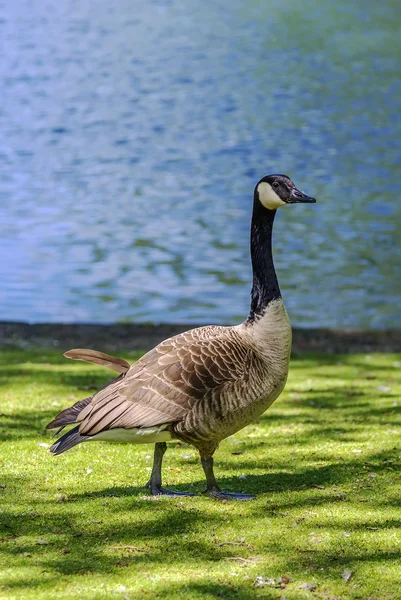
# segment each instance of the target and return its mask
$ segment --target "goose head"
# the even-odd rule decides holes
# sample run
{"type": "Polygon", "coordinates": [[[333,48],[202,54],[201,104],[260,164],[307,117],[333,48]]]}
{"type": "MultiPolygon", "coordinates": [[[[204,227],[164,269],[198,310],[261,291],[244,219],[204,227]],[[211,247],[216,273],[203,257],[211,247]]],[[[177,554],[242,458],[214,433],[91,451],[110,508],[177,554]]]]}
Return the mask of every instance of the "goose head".
{"type": "Polygon", "coordinates": [[[314,203],[317,201],[298,189],[293,182],[288,176],[281,174],[272,174],[262,178],[255,187],[255,198],[261,203],[263,207],[269,210],[275,210],[280,207],[287,204],[302,203],[314,203]]]}

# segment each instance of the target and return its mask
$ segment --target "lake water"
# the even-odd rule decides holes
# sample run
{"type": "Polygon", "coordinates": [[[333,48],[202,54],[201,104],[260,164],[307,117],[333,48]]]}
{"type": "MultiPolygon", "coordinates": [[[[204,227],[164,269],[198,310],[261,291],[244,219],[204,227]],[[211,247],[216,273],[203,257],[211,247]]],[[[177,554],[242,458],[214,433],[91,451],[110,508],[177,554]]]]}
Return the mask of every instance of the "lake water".
{"type": "Polygon", "coordinates": [[[401,139],[400,10],[398,1],[344,0],[198,1],[161,1],[15,0],[0,7],[0,242],[1,264],[0,319],[36,322],[235,322],[247,315],[251,280],[248,241],[253,189],[257,179],[270,172],[287,172],[300,188],[319,199],[315,206],[297,205],[278,212],[274,238],[275,260],[286,305],[294,325],[360,329],[401,327],[401,139]]]}

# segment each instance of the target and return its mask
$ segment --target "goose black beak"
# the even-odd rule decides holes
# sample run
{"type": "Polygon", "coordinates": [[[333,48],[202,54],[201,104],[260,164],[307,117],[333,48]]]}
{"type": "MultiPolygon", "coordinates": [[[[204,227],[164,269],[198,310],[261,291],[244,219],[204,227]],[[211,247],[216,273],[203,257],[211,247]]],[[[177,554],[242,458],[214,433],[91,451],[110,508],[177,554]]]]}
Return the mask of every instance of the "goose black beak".
{"type": "Polygon", "coordinates": [[[296,203],[315,203],[316,199],[307,195],[296,188],[294,188],[291,193],[289,200],[289,204],[296,203]]]}

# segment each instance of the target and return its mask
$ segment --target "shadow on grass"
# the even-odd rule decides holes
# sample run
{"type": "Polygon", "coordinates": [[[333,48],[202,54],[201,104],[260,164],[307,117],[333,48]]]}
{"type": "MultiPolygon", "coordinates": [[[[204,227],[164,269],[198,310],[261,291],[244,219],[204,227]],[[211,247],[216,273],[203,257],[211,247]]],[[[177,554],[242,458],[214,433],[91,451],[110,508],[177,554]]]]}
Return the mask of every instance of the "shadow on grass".
{"type": "MultiPolygon", "coordinates": [[[[16,573],[12,579],[2,578],[2,584],[10,590],[34,589],[68,576],[77,575],[123,573],[126,568],[148,568],[152,571],[158,567],[165,569],[172,565],[183,570],[194,565],[206,569],[208,564],[233,560],[239,555],[246,561],[254,556],[254,549],[219,546],[212,535],[213,527],[218,525],[221,518],[218,514],[207,514],[191,507],[174,504],[170,499],[167,504],[165,500],[153,503],[150,510],[149,501],[136,501],[131,505],[124,505],[124,511],[132,510],[130,521],[114,519],[107,524],[97,521],[95,526],[91,521],[91,502],[81,502],[75,508],[73,503],[65,505],[63,514],[29,515],[18,515],[4,511],[1,518],[9,524],[3,531],[3,551],[11,561],[25,555],[24,561],[41,570],[42,576],[27,580],[25,575],[16,573]],[[206,523],[211,533],[208,540],[194,539],[193,534],[204,529],[206,523]],[[33,539],[40,536],[51,540],[46,546],[38,546],[33,539]],[[87,513],[87,520],[81,518],[83,508],[87,513]]],[[[285,559],[285,572],[290,572],[294,569],[304,569],[309,576],[316,570],[324,570],[326,578],[336,580],[343,569],[352,564],[354,569],[365,563],[379,564],[399,561],[400,549],[366,552],[356,555],[354,549],[343,547],[341,551],[336,553],[310,548],[302,553],[291,551],[285,559]]],[[[255,591],[242,583],[231,586],[225,582],[195,581],[188,580],[185,584],[162,586],[157,591],[157,598],[169,598],[173,592],[191,592],[190,598],[199,594],[215,594],[219,597],[233,597],[236,587],[241,593],[240,598],[255,598],[255,591]]],[[[283,551],[283,540],[267,535],[264,548],[270,553],[280,555],[283,551]]],[[[122,507],[113,507],[112,503],[107,506],[108,517],[115,517],[122,507]]],[[[381,523],[382,530],[391,529],[400,525],[397,520],[381,523]]],[[[243,515],[243,527],[247,528],[247,521],[254,518],[254,513],[243,515]]],[[[353,527],[363,530],[370,523],[366,519],[353,527]]],[[[260,516],[266,517],[264,510],[260,516]]]]}
{"type": "MultiPolygon", "coordinates": [[[[2,577],[2,584],[9,590],[19,591],[38,588],[72,576],[118,573],[122,575],[125,569],[167,569],[171,566],[183,569],[196,567],[205,570],[214,562],[235,560],[239,555],[246,561],[256,554],[253,548],[238,548],[218,545],[212,531],[222,522],[221,504],[211,501],[209,510],[193,503],[193,499],[163,498],[152,500],[145,497],[143,488],[129,486],[125,487],[110,487],[97,491],[75,494],[61,503],[50,497],[47,501],[30,498],[25,503],[21,495],[22,511],[6,505],[0,515],[2,551],[11,563],[19,559],[41,570],[42,576],[30,578],[28,583],[24,573],[15,572],[12,578],[2,577]]],[[[292,507],[313,509],[313,506],[346,502],[346,498],[333,490],[317,491],[312,497],[308,490],[315,482],[324,485],[354,480],[353,469],[361,466],[356,459],[315,469],[308,467],[293,474],[285,473],[248,476],[241,486],[247,492],[304,492],[290,500],[288,495],[274,494],[267,503],[247,503],[241,515],[241,526],[244,531],[252,530],[252,523],[257,522],[262,527],[268,527],[268,519],[287,515],[285,511],[292,507]]],[[[312,548],[296,552],[292,549],[285,558],[285,572],[301,569],[310,574],[317,570],[323,570],[326,578],[337,580],[339,570],[365,563],[381,563],[400,560],[400,549],[355,553],[355,549],[343,547],[338,553],[312,548]]],[[[156,598],[169,598],[173,592],[190,594],[190,598],[205,598],[209,594],[233,599],[238,592],[240,598],[254,598],[256,590],[243,583],[230,585],[226,582],[192,581],[188,580],[185,584],[159,586],[156,598]]],[[[364,514],[347,526],[350,531],[365,531],[369,527],[383,531],[393,529],[401,525],[398,519],[376,522],[374,517],[364,514]]],[[[265,550],[272,554],[282,555],[288,541],[267,533],[264,543],[265,550]]],[[[30,480],[20,476],[2,478],[8,488],[25,489],[30,480]]],[[[313,528],[333,527],[332,516],[324,512],[314,523],[313,528]]],[[[238,478],[223,477],[220,481],[224,489],[238,488],[238,478]]],[[[388,453],[371,453],[367,458],[371,462],[384,462],[388,453]]],[[[339,516],[339,522],[334,525],[339,532],[344,530],[344,518],[339,516]]],[[[242,510],[239,502],[234,505],[242,510]]]]}
{"type": "MultiPolygon", "coordinates": [[[[383,473],[388,473],[389,466],[386,462],[393,457],[397,449],[393,451],[385,451],[364,456],[363,461],[359,459],[338,461],[322,466],[310,466],[303,468],[295,467],[293,473],[281,471],[282,468],[288,470],[288,462],[275,460],[274,467],[276,473],[252,474],[251,470],[260,469],[264,466],[262,461],[244,460],[234,463],[239,472],[247,472],[246,479],[240,480],[236,477],[218,476],[225,469],[233,468],[232,462],[216,459],[216,477],[222,490],[240,492],[257,495],[269,493],[296,492],[313,489],[319,486],[328,487],[354,483],[357,476],[366,476],[369,469],[374,468],[376,477],[383,473]]],[[[142,496],[147,493],[145,487],[129,486],[114,486],[91,492],[75,495],[75,499],[87,499],[113,497],[123,497],[142,496]]],[[[298,497],[294,498],[293,502],[285,502],[285,506],[321,503],[337,503],[345,500],[344,494],[337,494],[334,490],[315,497],[306,496],[303,501],[298,497]]],[[[201,479],[191,484],[191,491],[200,495],[205,486],[205,481],[201,479]]],[[[171,481],[166,480],[165,485],[178,491],[188,491],[188,486],[182,485],[176,485],[171,481]]],[[[401,470],[401,466],[396,464],[391,466],[391,472],[396,476],[401,470]]],[[[271,508],[263,508],[263,512],[271,508]]],[[[283,507],[283,500],[279,503],[283,507]]],[[[367,482],[366,489],[370,488],[367,482]]]]}
{"type": "Polygon", "coordinates": [[[97,372],[86,369],[80,373],[75,369],[68,369],[66,368],[58,370],[42,369],[35,367],[25,366],[22,368],[11,368],[1,367],[0,370],[3,385],[25,385],[28,381],[36,384],[41,383],[51,386],[56,386],[58,387],[62,385],[74,387],[79,391],[81,389],[92,389],[95,391],[109,382],[114,379],[112,373],[108,376],[97,372]],[[2,369],[6,372],[1,374],[2,369]]]}
{"type": "MultiPolygon", "coordinates": [[[[13,365],[24,364],[35,364],[69,366],[78,364],[63,356],[63,353],[72,348],[68,347],[61,347],[58,349],[49,349],[47,350],[42,348],[25,350],[17,349],[0,349],[0,368],[4,366],[7,368],[13,365]]],[[[134,351],[122,353],[114,351],[112,355],[122,357],[134,363],[143,353],[134,351]]]]}
{"type": "MultiPolygon", "coordinates": [[[[266,529],[265,550],[281,558],[285,570],[304,568],[309,575],[320,569],[328,577],[339,577],[338,569],[369,562],[378,564],[399,559],[399,549],[356,553],[354,548],[344,547],[337,553],[312,548],[298,551],[284,538],[268,534],[269,520],[284,517],[293,508],[305,511],[321,506],[330,509],[316,517],[313,528],[335,527],[332,515],[338,505],[345,505],[338,523],[340,535],[345,525],[349,494],[353,503],[370,501],[369,470],[379,478],[390,471],[393,477],[399,476],[398,451],[389,449],[339,458],[341,442],[361,442],[360,433],[374,423],[391,426],[401,409],[395,406],[389,410],[388,401],[393,399],[391,394],[386,395],[387,407],[369,404],[369,394],[351,379],[349,385],[336,386],[329,383],[323,391],[310,389],[299,392],[299,399],[289,398],[259,419],[259,424],[269,435],[265,438],[244,438],[239,442],[242,455],[221,458],[216,452],[216,475],[222,489],[255,494],[260,500],[225,508],[210,499],[208,507],[196,499],[165,498],[148,499],[144,487],[108,485],[102,489],[73,494],[60,502],[54,498],[55,487],[43,477],[38,491],[23,475],[23,464],[19,476],[1,475],[3,508],[0,515],[2,551],[11,564],[30,564],[40,569],[43,577],[32,577],[27,583],[25,574],[17,568],[12,578],[3,577],[2,584],[17,593],[27,587],[35,589],[74,575],[121,573],[130,566],[148,568],[176,566],[203,569],[200,580],[158,588],[157,598],[180,597],[181,593],[194,598],[221,597],[251,599],[259,592],[246,584],[211,583],[202,577],[211,564],[241,557],[248,559],[256,550],[217,545],[212,531],[221,524],[222,514],[238,511],[236,526],[251,531],[255,522],[266,529]],[[286,431],[298,421],[304,428],[290,436],[286,431]],[[239,473],[246,473],[246,479],[226,475],[227,469],[234,469],[239,473]],[[332,459],[330,446],[322,446],[327,441],[340,443],[332,459]],[[269,446],[282,451],[269,463],[269,446]],[[317,441],[321,449],[311,456],[307,448],[317,441]],[[357,477],[364,479],[364,489],[353,489],[357,477]],[[15,504],[7,504],[8,490],[15,504]],[[292,448],[296,454],[292,462],[292,448]]],[[[75,400],[59,399],[64,387],[70,387],[84,396],[112,379],[107,372],[77,365],[65,367],[65,358],[39,352],[35,356],[29,351],[29,364],[21,365],[21,352],[3,360],[1,375],[17,389],[19,384],[28,385],[30,381],[56,387],[60,408],[49,406],[2,415],[3,425],[0,429],[0,440],[13,441],[43,437],[45,424],[61,409],[72,404],[75,400]]],[[[400,527],[399,519],[378,520],[379,510],[401,505],[395,496],[385,503],[382,496],[370,504],[361,505],[370,508],[346,526],[351,530],[362,532],[370,528],[382,532],[400,527]]],[[[293,372],[336,365],[339,357],[321,357],[293,360],[293,372]]],[[[348,356],[341,359],[346,364],[379,377],[391,371],[371,361],[367,364],[348,356]]],[[[189,487],[174,484],[174,474],[166,472],[165,483],[180,492],[189,487]]],[[[199,463],[199,478],[190,489],[199,492],[205,487],[199,463]]],[[[185,470],[185,462],[178,451],[176,462],[185,470]]],[[[316,376],[320,381],[327,376],[319,372],[316,376]]],[[[87,455],[97,452],[88,445],[87,455]]],[[[263,597],[269,597],[270,591],[263,589],[263,597]]],[[[271,597],[276,598],[279,591],[272,590],[271,597]]]]}

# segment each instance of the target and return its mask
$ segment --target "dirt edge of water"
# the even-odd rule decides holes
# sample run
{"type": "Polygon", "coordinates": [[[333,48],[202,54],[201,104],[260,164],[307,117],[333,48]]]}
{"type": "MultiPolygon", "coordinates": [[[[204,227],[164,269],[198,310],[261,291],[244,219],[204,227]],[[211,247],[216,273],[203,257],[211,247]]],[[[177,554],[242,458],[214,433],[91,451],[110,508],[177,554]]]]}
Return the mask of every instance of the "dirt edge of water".
{"type": "MultiPolygon", "coordinates": [[[[108,325],[86,324],[30,324],[18,322],[0,322],[0,348],[60,348],[60,352],[75,347],[86,347],[111,352],[119,352],[149,349],[162,340],[195,326],[186,324],[116,324],[108,325]]],[[[355,353],[360,352],[401,352],[401,330],[369,331],[337,331],[325,329],[307,329],[293,328],[293,352],[355,353]]]]}

